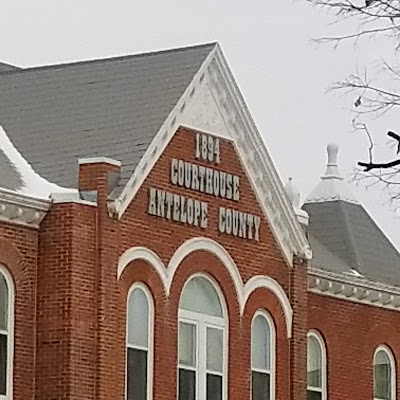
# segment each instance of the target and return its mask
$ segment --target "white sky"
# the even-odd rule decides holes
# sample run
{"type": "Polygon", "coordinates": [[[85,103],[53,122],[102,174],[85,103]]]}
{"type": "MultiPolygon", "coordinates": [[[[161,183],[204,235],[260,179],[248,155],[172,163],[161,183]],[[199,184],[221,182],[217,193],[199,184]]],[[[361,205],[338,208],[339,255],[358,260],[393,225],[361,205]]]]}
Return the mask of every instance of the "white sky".
{"type": "MultiPolygon", "coordinates": [[[[318,47],[310,42],[311,38],[324,34],[329,21],[325,15],[308,6],[301,0],[252,0],[248,2],[236,0],[205,0],[201,1],[179,0],[160,1],[110,0],[40,0],[30,1],[0,0],[1,19],[0,28],[0,60],[23,67],[113,56],[214,41],[220,43],[283,181],[292,175],[304,199],[318,182],[325,168],[327,143],[333,141],[340,145],[340,170],[348,178],[357,161],[367,159],[367,145],[365,137],[351,130],[351,113],[346,109],[355,101],[354,96],[334,95],[326,92],[332,82],[343,78],[366,60],[373,61],[380,56],[389,56],[391,46],[368,42],[368,51],[359,51],[351,45],[346,45],[334,51],[328,46],[318,47]]],[[[352,185],[356,195],[396,246],[400,249],[400,218],[384,203],[385,199],[377,188],[366,189],[352,185]]],[[[381,143],[386,143],[384,136],[388,126],[381,121],[375,121],[372,126],[382,138],[381,143]]],[[[399,123],[393,118],[389,128],[397,132],[399,123]]]]}

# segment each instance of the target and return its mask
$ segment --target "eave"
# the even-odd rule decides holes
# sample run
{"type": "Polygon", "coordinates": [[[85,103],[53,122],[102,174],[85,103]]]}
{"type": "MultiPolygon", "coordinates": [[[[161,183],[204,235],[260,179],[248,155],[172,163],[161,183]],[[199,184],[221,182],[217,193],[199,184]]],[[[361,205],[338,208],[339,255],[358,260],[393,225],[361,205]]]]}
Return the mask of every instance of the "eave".
{"type": "Polygon", "coordinates": [[[50,208],[51,204],[50,200],[35,198],[9,190],[0,187],[0,221],[2,221],[13,224],[26,226],[31,228],[38,229],[47,212],[50,208]]]}
{"type": "Polygon", "coordinates": [[[363,277],[340,274],[314,268],[309,268],[308,273],[308,290],[313,293],[377,307],[400,311],[400,288],[395,286],[369,280],[363,277]]]}

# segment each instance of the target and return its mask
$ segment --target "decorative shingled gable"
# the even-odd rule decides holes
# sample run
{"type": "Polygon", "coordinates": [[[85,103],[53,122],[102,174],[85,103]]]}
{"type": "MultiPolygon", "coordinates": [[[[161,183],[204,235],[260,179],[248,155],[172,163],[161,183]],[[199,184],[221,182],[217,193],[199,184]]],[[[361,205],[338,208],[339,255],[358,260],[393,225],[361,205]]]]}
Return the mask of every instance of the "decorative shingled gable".
{"type": "Polygon", "coordinates": [[[192,128],[206,130],[215,135],[231,139],[235,145],[260,204],[269,221],[274,234],[289,264],[293,263],[293,255],[310,258],[311,254],[308,242],[295,216],[285,191],[262,139],[253,121],[220,48],[217,44],[205,60],[180,99],[165,121],[150,145],[121,194],[114,200],[110,200],[109,204],[110,212],[121,217],[126,209],[177,130],[179,126],[188,125],[192,128]]]}

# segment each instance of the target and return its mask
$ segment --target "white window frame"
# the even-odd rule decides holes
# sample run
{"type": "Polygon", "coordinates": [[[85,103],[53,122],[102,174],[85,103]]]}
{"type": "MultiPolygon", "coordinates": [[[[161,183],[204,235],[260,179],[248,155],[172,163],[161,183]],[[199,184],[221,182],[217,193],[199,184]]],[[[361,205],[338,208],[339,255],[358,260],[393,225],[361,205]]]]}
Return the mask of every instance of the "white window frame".
{"type": "Polygon", "coordinates": [[[14,348],[14,310],[15,292],[13,280],[11,275],[7,269],[2,265],[0,263],[0,273],[5,279],[6,283],[8,287],[8,327],[7,331],[0,331],[0,333],[7,335],[7,370],[6,375],[7,387],[7,391],[6,395],[0,395],[0,400],[12,400],[13,396],[13,370],[14,348]]]}
{"type": "Polygon", "coordinates": [[[153,372],[154,368],[153,364],[154,356],[154,302],[153,297],[147,285],[141,282],[135,282],[130,288],[127,295],[126,312],[126,345],[125,368],[125,399],[129,398],[128,397],[127,389],[128,377],[127,365],[128,353],[127,349],[129,348],[147,351],[147,400],[153,400],[153,372]],[[145,294],[148,304],[148,349],[142,346],[128,344],[129,308],[129,300],[130,296],[135,289],[139,289],[145,294]]]}
{"type": "MultiPolygon", "coordinates": [[[[276,379],[275,381],[276,373],[276,336],[275,325],[271,316],[267,311],[263,309],[258,309],[254,314],[251,323],[251,331],[250,335],[251,339],[251,344],[250,348],[251,354],[251,372],[257,372],[270,375],[270,400],[275,400],[276,392],[276,379]],[[253,347],[252,339],[254,320],[259,316],[264,318],[269,326],[270,330],[270,344],[269,342],[270,350],[270,370],[262,369],[253,367],[252,349],[253,347]]],[[[251,399],[253,399],[252,388],[252,383],[250,384],[251,390],[251,399]]]]}
{"type": "Polygon", "coordinates": [[[307,367],[307,391],[321,392],[321,400],[327,400],[327,364],[326,347],[325,342],[321,334],[318,331],[312,330],[307,333],[307,360],[308,358],[309,347],[308,344],[309,338],[312,337],[316,339],[320,347],[321,351],[321,388],[310,386],[308,384],[308,364],[307,367]]]}
{"type": "MultiPolygon", "coordinates": [[[[379,345],[376,349],[374,353],[373,360],[373,391],[376,391],[375,390],[375,380],[374,371],[375,361],[377,356],[379,352],[383,351],[388,357],[391,369],[391,376],[390,374],[391,383],[390,381],[391,387],[391,400],[395,400],[396,398],[396,365],[393,353],[392,352],[388,346],[384,345],[379,345]]],[[[375,393],[373,392],[374,400],[383,400],[383,399],[375,397],[375,393]]]]}
{"type": "Polygon", "coordinates": [[[219,375],[217,372],[206,369],[206,355],[207,349],[205,348],[207,327],[219,329],[223,330],[223,366],[221,375],[223,380],[222,387],[222,400],[228,400],[228,339],[229,325],[227,309],[223,294],[219,286],[214,279],[207,275],[202,273],[197,273],[190,276],[183,287],[181,294],[183,293],[188,283],[195,277],[201,277],[207,279],[212,285],[216,291],[220,301],[223,317],[217,317],[192,311],[186,310],[180,308],[180,301],[178,307],[178,335],[177,340],[178,344],[177,349],[177,399],[179,396],[179,368],[196,371],[196,400],[206,400],[206,377],[208,373],[215,375],[219,375]],[[179,363],[180,322],[196,326],[196,367],[192,368],[179,363]],[[203,351],[199,351],[201,346],[203,351]]]}

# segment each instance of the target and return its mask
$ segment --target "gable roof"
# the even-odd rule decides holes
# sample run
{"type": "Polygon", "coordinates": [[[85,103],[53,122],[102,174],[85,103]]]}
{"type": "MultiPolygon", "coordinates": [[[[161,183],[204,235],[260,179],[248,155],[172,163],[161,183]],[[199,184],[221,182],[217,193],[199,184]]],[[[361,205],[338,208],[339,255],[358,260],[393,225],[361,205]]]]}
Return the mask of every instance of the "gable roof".
{"type": "Polygon", "coordinates": [[[334,145],[328,145],[328,162],[327,169],[320,182],[306,201],[302,208],[309,214],[309,228],[310,240],[314,259],[310,261],[313,266],[339,273],[345,272],[350,273],[345,269],[353,270],[371,280],[394,285],[400,285],[400,254],[360,203],[355,198],[347,184],[340,175],[337,166],[337,159],[338,147],[334,145]],[[331,258],[333,254],[336,259],[331,258]]]}
{"type": "Polygon", "coordinates": [[[109,200],[109,212],[121,218],[137,192],[179,127],[184,126],[232,140],[259,203],[270,224],[271,229],[289,265],[293,264],[293,254],[303,259],[310,259],[311,253],[309,244],[299,223],[263,140],[254,122],[220,47],[216,45],[205,60],[157,133],[122,192],[112,193],[109,200]]]}
{"type": "MultiPolygon", "coordinates": [[[[362,205],[341,201],[333,201],[329,202],[308,203],[303,206],[310,216],[309,233],[314,236],[333,253],[349,266],[371,280],[385,282],[391,284],[400,285],[400,255],[396,249],[369,215],[362,205]]],[[[330,261],[324,257],[324,262],[327,268],[330,261]]]]}
{"type": "Polygon", "coordinates": [[[28,69],[0,75],[0,123],[15,146],[37,173],[49,181],[65,187],[76,187],[78,178],[78,158],[109,157],[122,162],[120,186],[126,183],[162,124],[215,44],[207,44],[193,47],[123,57],[28,69]]]}
{"type": "Polygon", "coordinates": [[[309,245],[294,213],[270,156],[250,114],[219,46],[214,43],[204,45],[118,58],[36,68],[0,75],[0,124],[17,150],[24,156],[36,175],[60,186],[66,187],[77,186],[78,158],[108,157],[122,162],[121,180],[109,198],[109,211],[121,218],[133,197],[173,136],[178,127],[188,123],[196,129],[202,129],[201,122],[214,123],[215,116],[219,122],[221,130],[211,132],[233,140],[261,206],[271,224],[272,230],[289,264],[293,264],[293,254],[306,258],[310,257],[309,245]],[[208,97],[195,104],[199,94],[208,93],[208,97]],[[194,119],[189,112],[194,107],[194,119]]]}

